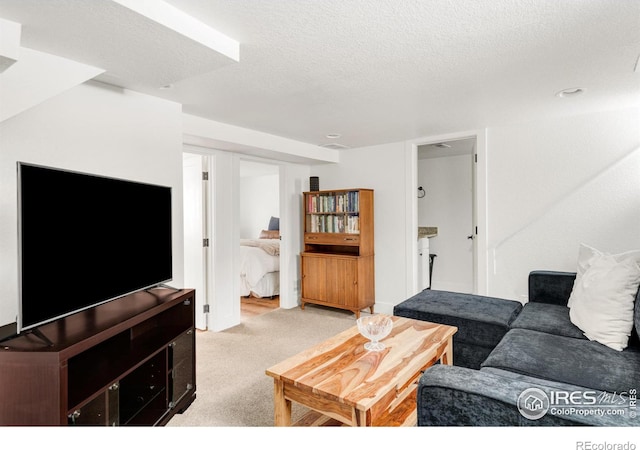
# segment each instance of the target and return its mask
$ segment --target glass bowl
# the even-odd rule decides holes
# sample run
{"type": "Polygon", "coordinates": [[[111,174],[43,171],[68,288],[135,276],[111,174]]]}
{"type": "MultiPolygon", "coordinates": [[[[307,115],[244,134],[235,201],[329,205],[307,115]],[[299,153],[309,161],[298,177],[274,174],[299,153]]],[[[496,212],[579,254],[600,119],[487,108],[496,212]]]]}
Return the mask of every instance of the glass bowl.
{"type": "Polygon", "coordinates": [[[385,344],[380,341],[389,335],[393,326],[393,320],[388,316],[377,314],[379,315],[362,316],[357,321],[358,330],[364,337],[371,340],[364,345],[366,350],[373,351],[379,351],[386,348],[385,344]]]}

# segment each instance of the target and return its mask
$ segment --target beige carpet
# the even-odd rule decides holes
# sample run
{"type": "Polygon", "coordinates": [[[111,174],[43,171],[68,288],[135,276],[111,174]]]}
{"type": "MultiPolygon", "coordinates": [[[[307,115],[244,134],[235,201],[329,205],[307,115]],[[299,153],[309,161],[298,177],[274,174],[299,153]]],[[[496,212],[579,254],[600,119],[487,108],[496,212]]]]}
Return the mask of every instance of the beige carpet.
{"type": "MultiPolygon", "coordinates": [[[[355,315],[351,312],[309,305],[304,308],[280,309],[258,316],[244,320],[242,324],[231,329],[219,332],[198,332],[196,336],[196,399],[187,411],[172,418],[168,426],[182,427],[186,426],[263,427],[273,427],[273,379],[264,373],[267,368],[289,357],[348,328],[355,325],[355,315]]],[[[292,410],[293,421],[300,417],[307,410],[294,403],[292,410]]]]}

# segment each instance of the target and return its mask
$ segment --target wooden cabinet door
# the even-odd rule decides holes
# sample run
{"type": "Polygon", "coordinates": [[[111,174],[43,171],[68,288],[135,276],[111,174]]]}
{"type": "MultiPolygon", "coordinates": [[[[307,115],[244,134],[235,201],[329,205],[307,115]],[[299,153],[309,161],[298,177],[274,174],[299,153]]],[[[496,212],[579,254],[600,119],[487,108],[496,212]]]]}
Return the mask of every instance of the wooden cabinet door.
{"type": "Polygon", "coordinates": [[[341,306],[358,307],[358,288],[357,284],[358,270],[357,258],[343,257],[331,255],[303,255],[302,260],[302,297],[311,300],[316,300],[341,306]]]}
{"type": "Polygon", "coordinates": [[[357,284],[357,258],[328,257],[327,260],[327,266],[326,277],[328,285],[327,297],[327,301],[333,304],[349,307],[358,307],[357,284]]]}
{"type": "Polygon", "coordinates": [[[302,297],[305,298],[315,300],[325,301],[327,296],[326,273],[326,258],[317,256],[309,256],[303,255],[301,259],[302,279],[302,297]]]}

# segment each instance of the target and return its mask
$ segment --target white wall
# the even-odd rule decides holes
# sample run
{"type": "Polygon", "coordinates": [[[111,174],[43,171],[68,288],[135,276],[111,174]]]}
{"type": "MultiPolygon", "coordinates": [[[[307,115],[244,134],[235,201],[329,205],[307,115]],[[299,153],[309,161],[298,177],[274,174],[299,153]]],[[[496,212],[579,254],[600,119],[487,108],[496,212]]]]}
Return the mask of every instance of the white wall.
{"type": "Polygon", "coordinates": [[[607,252],[618,252],[640,248],[640,108],[587,114],[560,119],[544,120],[523,124],[491,128],[488,132],[488,159],[489,291],[491,295],[524,300],[527,293],[527,273],[535,269],[575,270],[579,243],[586,243],[607,252]]]}
{"type": "Polygon", "coordinates": [[[406,298],[406,271],[412,269],[407,267],[407,259],[405,254],[406,222],[409,218],[405,200],[407,194],[404,181],[406,168],[405,159],[406,146],[402,143],[389,144],[342,151],[339,164],[317,166],[311,167],[310,176],[319,176],[320,189],[370,188],[374,190],[375,280],[375,310],[384,313],[391,313],[394,305],[406,298]]]}
{"type": "Polygon", "coordinates": [[[454,156],[422,159],[418,160],[418,185],[425,189],[425,197],[418,199],[418,226],[438,226],[438,235],[430,240],[430,253],[436,254],[433,271],[432,289],[462,292],[473,292],[473,242],[465,237],[472,234],[472,203],[473,197],[471,177],[472,165],[471,155],[454,156]]]}
{"type": "MultiPolygon", "coordinates": [[[[487,175],[487,191],[486,208],[488,241],[486,250],[481,247],[477,251],[487,253],[489,265],[486,295],[525,301],[528,272],[538,269],[575,271],[578,247],[582,241],[604,251],[617,252],[640,248],[640,109],[634,108],[488,128],[486,141],[487,175]]],[[[405,200],[418,191],[406,189],[405,181],[417,164],[408,160],[405,142],[342,151],[339,164],[312,167],[310,174],[320,176],[320,189],[367,187],[375,189],[376,308],[384,313],[406,298],[407,272],[413,270],[406,261],[405,250],[413,218],[405,200]]]]}
{"type": "MultiPolygon", "coordinates": [[[[182,172],[182,120],[181,105],[94,82],[89,82],[69,90],[1,123],[0,130],[0,326],[15,321],[18,310],[17,197],[16,162],[21,161],[169,186],[173,187],[173,254],[174,284],[181,286],[183,275],[182,172]]],[[[73,274],[69,274],[69,279],[60,280],[60,285],[52,288],[59,292],[66,286],[73,289],[73,274]]]]}
{"type": "Polygon", "coordinates": [[[271,217],[279,217],[279,175],[269,175],[245,176],[240,178],[240,237],[243,238],[255,239],[259,238],[261,230],[268,230],[269,221],[271,217]]]}
{"type": "Polygon", "coordinates": [[[292,308],[299,305],[300,293],[300,276],[301,272],[300,263],[300,253],[303,247],[303,225],[302,192],[309,190],[310,167],[306,165],[287,163],[282,163],[280,167],[280,209],[281,213],[280,222],[281,247],[280,266],[280,308],[292,308]]]}

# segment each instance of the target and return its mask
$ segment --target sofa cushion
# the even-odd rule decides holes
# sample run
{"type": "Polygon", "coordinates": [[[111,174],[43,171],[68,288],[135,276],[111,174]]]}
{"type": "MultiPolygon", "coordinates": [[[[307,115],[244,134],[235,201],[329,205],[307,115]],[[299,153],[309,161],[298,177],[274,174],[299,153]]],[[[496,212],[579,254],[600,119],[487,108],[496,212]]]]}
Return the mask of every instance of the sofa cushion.
{"type": "Polygon", "coordinates": [[[522,304],[515,301],[477,295],[427,289],[404,301],[394,307],[394,315],[459,327],[457,332],[454,336],[454,348],[456,342],[466,342],[481,346],[493,348],[499,342],[509,329],[511,323],[522,309],[522,304]]]}
{"type": "Polygon", "coordinates": [[[582,330],[588,338],[620,351],[627,347],[630,335],[634,325],[634,300],[640,284],[640,252],[638,252],[638,262],[630,257],[619,262],[614,255],[601,255],[593,258],[580,279],[576,281],[571,295],[570,314],[571,321],[582,330]]]}
{"type": "Polygon", "coordinates": [[[524,381],[531,384],[535,384],[548,387],[557,390],[577,390],[584,387],[569,384],[562,382],[553,381],[536,377],[532,377],[527,375],[506,370],[489,367],[485,367],[481,369],[481,373],[496,375],[515,380],[524,381]]]}
{"type": "Polygon", "coordinates": [[[507,370],[526,375],[610,392],[628,392],[631,388],[640,389],[640,351],[629,349],[620,352],[593,341],[554,335],[537,331],[522,329],[514,329],[508,332],[481,366],[507,370]]]}
{"type": "Polygon", "coordinates": [[[529,302],[544,303],[566,306],[572,291],[576,276],[576,272],[544,271],[539,270],[530,272],[528,280],[528,292],[529,302]]]}
{"type": "Polygon", "coordinates": [[[519,328],[537,331],[563,336],[577,338],[586,339],[583,332],[571,322],[569,315],[569,308],[565,306],[541,303],[527,303],[511,325],[512,329],[519,328]]]}

